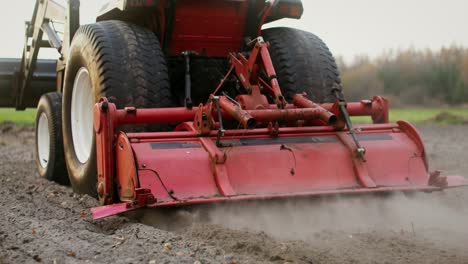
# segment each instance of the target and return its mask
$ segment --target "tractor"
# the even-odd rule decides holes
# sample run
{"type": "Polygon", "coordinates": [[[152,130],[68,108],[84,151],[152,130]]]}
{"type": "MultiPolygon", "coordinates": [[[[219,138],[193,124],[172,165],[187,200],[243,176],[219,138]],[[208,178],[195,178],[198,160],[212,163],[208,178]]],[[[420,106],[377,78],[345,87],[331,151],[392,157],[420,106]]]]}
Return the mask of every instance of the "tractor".
{"type": "Polygon", "coordinates": [[[428,191],[468,185],[468,181],[459,176],[444,177],[438,172],[430,173],[427,155],[424,144],[415,127],[406,121],[389,124],[388,101],[380,96],[358,102],[347,102],[336,61],[326,44],[318,36],[305,31],[284,27],[263,29],[265,24],[285,18],[300,19],[304,11],[301,0],[113,0],[106,3],[93,24],[80,25],[79,0],[70,0],[64,5],[54,0],[37,0],[31,21],[26,23],[26,37],[23,58],[19,60],[0,60],[0,68],[6,69],[0,79],[0,106],[21,109],[37,106],[36,127],[36,164],[40,176],[64,184],[70,184],[75,192],[90,195],[99,199],[101,206],[91,209],[95,219],[145,207],[166,207],[218,202],[280,199],[320,195],[428,191]],[[58,51],[58,60],[38,60],[39,48],[52,48],[58,51]],[[354,125],[352,116],[369,116],[373,124],[354,125]]]}

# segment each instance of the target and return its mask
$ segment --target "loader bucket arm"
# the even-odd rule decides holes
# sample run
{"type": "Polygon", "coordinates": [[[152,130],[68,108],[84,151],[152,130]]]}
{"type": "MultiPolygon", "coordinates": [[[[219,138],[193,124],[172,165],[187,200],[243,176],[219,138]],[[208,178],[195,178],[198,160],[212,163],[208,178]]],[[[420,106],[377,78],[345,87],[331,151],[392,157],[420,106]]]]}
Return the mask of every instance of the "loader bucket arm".
{"type": "MultiPolygon", "coordinates": [[[[29,87],[30,89],[25,90],[23,97],[23,103],[22,104],[25,108],[30,107],[36,107],[39,99],[42,95],[49,92],[56,91],[56,60],[37,60],[36,67],[31,79],[29,87]]],[[[19,87],[21,75],[20,74],[20,67],[21,63],[20,59],[0,59],[0,107],[15,107],[19,93],[19,87]]]]}
{"type": "MultiPolygon", "coordinates": [[[[10,97],[0,106],[13,106],[18,110],[23,110],[27,107],[31,107],[35,106],[41,95],[50,91],[61,91],[61,83],[70,42],[79,26],[79,0],[69,0],[67,7],[63,6],[55,0],[37,0],[31,20],[25,23],[25,39],[22,59],[21,57],[19,68],[16,68],[13,74],[9,74],[6,78],[12,80],[4,86],[0,86],[0,92],[10,97]],[[51,48],[55,49],[59,52],[60,56],[53,73],[48,67],[46,75],[55,78],[54,82],[49,82],[49,89],[42,89],[38,83],[43,82],[42,72],[47,62],[38,60],[38,56],[40,48],[51,48]],[[59,36],[53,25],[53,22],[59,22],[64,24],[64,33],[63,38],[59,36]],[[42,39],[47,35],[47,40],[42,39]],[[10,103],[12,99],[15,103],[10,103]],[[39,76],[35,73],[39,72],[39,76]]],[[[4,62],[0,61],[0,67],[5,66],[4,62]]]]}

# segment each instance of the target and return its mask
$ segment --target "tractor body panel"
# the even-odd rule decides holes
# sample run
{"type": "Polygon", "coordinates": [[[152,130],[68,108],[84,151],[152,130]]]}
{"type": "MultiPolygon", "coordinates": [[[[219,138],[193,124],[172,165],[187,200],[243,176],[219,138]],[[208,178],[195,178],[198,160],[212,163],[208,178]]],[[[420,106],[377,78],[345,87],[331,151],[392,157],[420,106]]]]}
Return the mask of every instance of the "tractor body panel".
{"type": "Polygon", "coordinates": [[[197,1],[186,0],[178,1],[178,6],[176,7],[172,37],[169,39],[171,47],[169,50],[169,56],[179,56],[182,52],[187,50],[194,51],[202,56],[213,57],[225,57],[230,52],[234,52],[240,50],[246,35],[248,10],[248,1],[228,1],[206,0],[201,4],[197,1]]]}
{"type": "Polygon", "coordinates": [[[158,35],[166,55],[175,57],[186,51],[194,51],[203,56],[212,58],[214,57],[225,58],[227,53],[240,51],[244,45],[244,41],[247,37],[254,38],[257,31],[263,24],[284,18],[293,18],[298,19],[302,16],[303,10],[302,2],[298,0],[280,0],[263,23],[258,18],[265,5],[264,1],[244,0],[181,0],[177,1],[165,0],[130,1],[114,0],[104,5],[97,21],[117,19],[148,26],[158,35]]]}

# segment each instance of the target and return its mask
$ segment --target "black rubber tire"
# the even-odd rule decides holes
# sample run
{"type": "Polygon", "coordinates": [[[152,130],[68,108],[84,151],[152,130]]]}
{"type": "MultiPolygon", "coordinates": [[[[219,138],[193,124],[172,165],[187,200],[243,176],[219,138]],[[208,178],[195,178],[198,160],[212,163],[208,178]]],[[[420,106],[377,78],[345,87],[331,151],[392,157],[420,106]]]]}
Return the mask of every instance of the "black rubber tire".
{"type": "Polygon", "coordinates": [[[262,31],[263,38],[271,44],[269,50],[277,75],[279,84],[286,99],[290,102],[295,94],[306,92],[309,98],[316,103],[335,102],[337,98],[334,93],[334,89],[339,89],[341,92],[341,83],[340,74],[335,59],[326,44],[318,37],[311,33],[296,29],[290,28],[271,28],[262,31]]]}
{"type": "Polygon", "coordinates": [[[61,93],[56,92],[53,92],[42,95],[38,103],[35,124],[35,160],[38,172],[40,176],[49,180],[57,182],[64,185],[68,185],[69,181],[67,171],[64,154],[64,150],[62,136],[61,113],[62,109],[62,97],[61,93]],[[48,124],[50,148],[49,149],[49,156],[47,161],[47,165],[43,167],[39,159],[38,142],[38,131],[39,119],[43,113],[47,118],[48,124]]]}
{"type": "MultiPolygon", "coordinates": [[[[174,106],[174,101],[170,91],[168,73],[165,59],[158,40],[154,33],[144,28],[121,21],[104,21],[93,24],[82,26],[75,35],[70,48],[69,56],[65,73],[63,95],[63,133],[65,153],[70,181],[75,192],[97,196],[97,175],[94,132],[91,156],[85,163],[81,163],[76,156],[73,142],[70,119],[72,94],[74,81],[77,73],[81,67],[86,67],[89,73],[96,103],[100,97],[105,96],[119,108],[127,106],[144,107],[169,107],[174,106]]],[[[163,130],[168,127],[160,126],[154,130],[163,130]]]]}

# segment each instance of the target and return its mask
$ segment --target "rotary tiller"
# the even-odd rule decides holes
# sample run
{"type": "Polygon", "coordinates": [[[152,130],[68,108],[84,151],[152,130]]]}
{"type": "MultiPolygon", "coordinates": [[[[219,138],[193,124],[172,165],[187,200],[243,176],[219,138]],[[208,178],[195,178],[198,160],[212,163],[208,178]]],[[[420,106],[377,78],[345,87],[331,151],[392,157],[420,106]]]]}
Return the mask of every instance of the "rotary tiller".
{"type": "Polygon", "coordinates": [[[119,110],[104,97],[94,106],[94,125],[97,141],[98,173],[98,193],[102,203],[108,205],[91,209],[95,219],[143,207],[164,207],[217,202],[314,196],[318,195],[410,191],[434,191],[468,184],[467,180],[460,176],[442,177],[438,171],[429,175],[427,158],[423,142],[414,126],[404,121],[388,124],[388,104],[386,99],[379,97],[355,103],[347,103],[341,99],[332,104],[317,104],[309,100],[305,94],[295,94],[292,104],[288,104],[282,95],[267,47],[262,38],[258,38],[248,60],[240,53],[231,53],[229,57],[232,66],[228,74],[235,73],[248,93],[240,95],[233,99],[226,95],[217,95],[218,89],[210,97],[207,103],[194,108],[160,108],[148,109],[129,107],[119,110]],[[120,125],[174,123],[178,124],[173,132],[125,133],[117,129],[120,125]],[[370,116],[375,124],[352,126],[350,116],[370,116]],[[223,129],[228,121],[239,125],[238,129],[223,129]],[[260,71],[267,74],[269,83],[260,78],[260,71]],[[266,95],[273,99],[276,104],[269,104],[266,95]],[[112,204],[117,196],[119,203],[112,204]]]}

